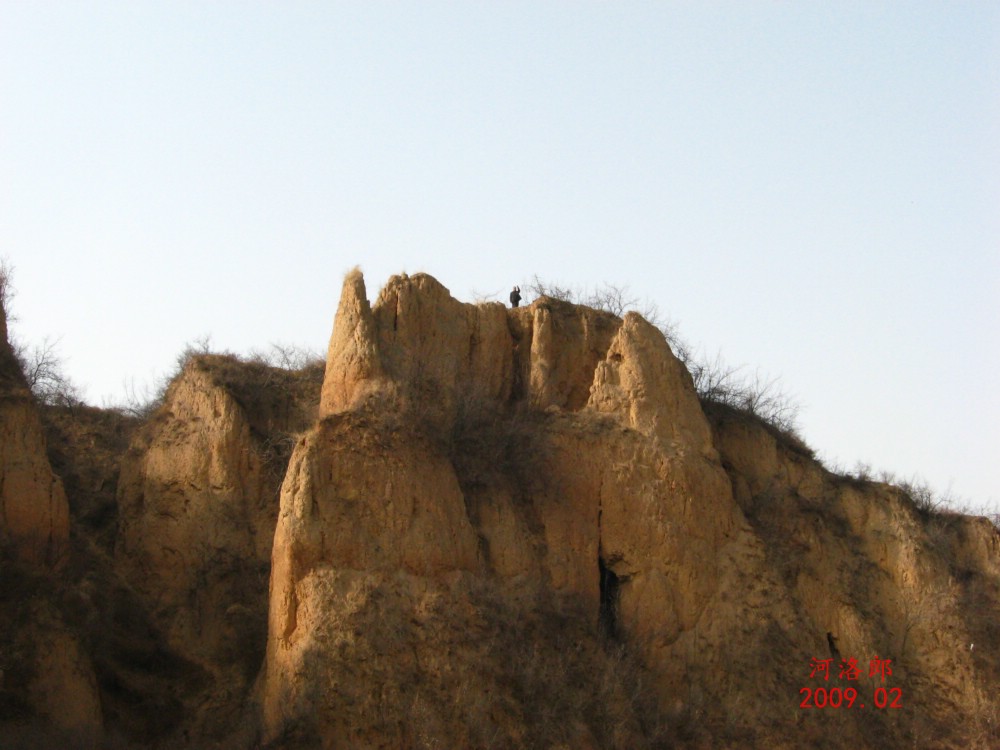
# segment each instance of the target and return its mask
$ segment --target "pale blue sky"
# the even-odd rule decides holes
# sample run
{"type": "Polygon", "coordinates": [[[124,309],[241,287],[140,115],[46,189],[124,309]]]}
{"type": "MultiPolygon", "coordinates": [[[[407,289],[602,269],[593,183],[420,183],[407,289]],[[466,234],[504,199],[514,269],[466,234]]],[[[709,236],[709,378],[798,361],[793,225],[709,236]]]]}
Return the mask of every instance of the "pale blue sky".
{"type": "Polygon", "coordinates": [[[17,333],[27,341],[58,335],[69,370],[94,402],[120,397],[126,380],[150,381],[170,367],[184,344],[208,333],[216,346],[242,351],[278,340],[325,350],[344,270],[360,263],[372,298],[390,274],[431,272],[461,299],[526,283],[533,274],[574,286],[616,281],[653,300],[702,351],[777,377],[802,405],[801,432],[824,457],[851,467],[858,461],[926,480],[979,506],[1000,503],[995,463],[1000,442],[1000,6],[991,2],[497,2],[401,3],[15,2],[0,2],[0,252],[15,266],[17,333]]]}

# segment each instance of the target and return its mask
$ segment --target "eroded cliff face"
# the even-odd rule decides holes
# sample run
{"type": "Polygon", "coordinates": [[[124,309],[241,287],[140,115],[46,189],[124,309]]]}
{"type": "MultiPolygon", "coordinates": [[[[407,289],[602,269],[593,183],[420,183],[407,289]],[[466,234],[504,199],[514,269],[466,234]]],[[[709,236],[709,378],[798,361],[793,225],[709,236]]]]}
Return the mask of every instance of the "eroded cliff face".
{"type": "Polygon", "coordinates": [[[46,591],[31,601],[17,595],[29,589],[23,582],[51,575],[65,566],[69,552],[69,509],[61,481],[53,473],[46,455],[45,442],[38,410],[9,343],[5,312],[0,304],[0,543],[0,588],[0,709],[0,735],[15,738],[23,731],[34,734],[22,717],[40,717],[49,728],[49,737],[74,737],[80,747],[91,747],[100,736],[102,725],[99,697],[91,663],[78,638],[65,626],[63,615],[46,596],[46,591]]]}
{"type": "Polygon", "coordinates": [[[383,288],[374,307],[367,302],[364,280],[357,271],[346,278],[329,346],[320,413],[322,417],[359,407],[374,395],[385,408],[388,399],[424,401],[424,417],[430,409],[439,414],[447,428],[464,398],[499,403],[524,400],[537,410],[552,406],[576,410],[587,403],[594,367],[601,361],[621,321],[610,314],[553,300],[508,312],[500,302],[473,306],[453,299],[446,288],[427,274],[394,278],[383,288]]]}
{"type": "Polygon", "coordinates": [[[242,712],[245,695],[262,658],[266,622],[268,574],[278,506],[278,490],[295,432],[314,422],[318,381],[261,364],[241,363],[223,355],[193,356],[169,388],[163,406],[133,442],[123,461],[119,488],[119,531],[115,554],[117,568],[148,607],[169,648],[203,667],[213,676],[214,694],[201,706],[204,715],[193,731],[224,733],[242,712]]]}
{"type": "Polygon", "coordinates": [[[867,671],[872,657],[892,658],[892,686],[900,688],[911,711],[900,724],[918,746],[945,746],[944,738],[963,736],[955,730],[957,716],[977,746],[992,747],[997,713],[996,690],[997,660],[980,652],[985,642],[992,651],[1000,631],[997,624],[1000,551],[1000,532],[986,519],[950,514],[930,515],[919,511],[901,489],[891,485],[845,478],[825,471],[796,444],[760,422],[721,406],[710,409],[716,442],[739,501],[756,534],[766,543],[768,566],[782,577],[796,609],[819,632],[831,633],[840,657],[855,657],[867,671]]]}
{"type": "Polygon", "coordinates": [[[236,635],[226,624],[228,608],[221,600],[237,606],[254,597],[252,591],[221,591],[235,586],[251,588],[266,567],[276,509],[269,503],[262,460],[251,439],[249,424],[236,400],[209,373],[193,363],[170,388],[164,411],[134,444],[123,465],[119,489],[119,536],[116,553],[119,568],[148,602],[174,644],[202,654],[207,662],[236,635]]]}
{"type": "MultiPolygon", "coordinates": [[[[498,305],[467,305],[454,300],[438,282],[424,275],[392,278],[370,309],[359,275],[347,278],[330,345],[322,405],[323,422],[296,447],[284,485],[273,558],[268,653],[262,689],[266,737],[274,739],[305,721],[322,736],[331,717],[353,742],[376,742],[385,729],[373,726],[370,712],[348,713],[329,673],[309,678],[310,663],[326,663],[346,648],[382,651],[389,647],[332,629],[329,614],[342,611],[349,589],[381,591],[387,578],[398,584],[404,610],[420,611],[427,592],[446,602],[446,612],[481,614],[471,592],[486,589],[510,604],[505,618],[492,617],[489,638],[503,645],[495,658],[509,660],[533,644],[515,644],[504,638],[504,627],[531,614],[522,602],[557,601],[577,620],[580,653],[606,655],[601,638],[635,643],[635,667],[653,674],[657,703],[682,677],[670,663],[681,634],[691,629],[720,587],[716,552],[741,533],[741,522],[690,379],[657,330],[634,314],[624,318],[548,299],[511,312],[498,305]]],[[[443,743],[466,743],[467,722],[442,709],[420,709],[399,685],[400,698],[384,709],[409,726],[415,711],[431,711],[443,743]]],[[[476,676],[467,687],[480,705],[495,706],[488,662],[452,665],[476,676]]],[[[583,712],[567,718],[565,742],[577,741],[574,725],[606,744],[608,731],[583,712]]],[[[520,720],[499,722],[493,730],[508,743],[550,730],[520,720]]],[[[388,665],[406,654],[384,653],[388,665]]]]}
{"type": "MultiPolygon", "coordinates": [[[[485,746],[482,723],[501,746],[544,736],[544,744],[580,746],[700,745],[743,747],[765,742],[789,748],[820,740],[836,723],[840,746],[873,747],[887,740],[958,737],[946,715],[958,711],[973,724],[996,708],[985,691],[995,673],[977,661],[955,588],[954,560],[962,560],[981,607],[995,601],[997,542],[993,526],[962,521],[947,554],[931,549],[922,519],[900,492],[873,485],[846,487],[806,455],[789,450],[755,420],[707,419],[686,371],[657,330],[632,313],[623,319],[544,298],[523,309],[461,304],[430,276],[393,277],[370,307],[362,278],[355,272],[345,282],[328,354],[319,425],[297,444],[282,490],[273,556],[267,655],[260,685],[264,738],[278,746],[322,740],[336,747],[485,746]],[[918,719],[898,721],[882,713],[838,714],[798,709],[813,659],[830,656],[828,632],[844,657],[893,659],[909,700],[933,703],[935,689],[950,696],[918,719]],[[603,675],[577,683],[548,675],[568,701],[558,729],[529,712],[508,710],[519,698],[502,684],[506,669],[546,643],[539,633],[573,641],[557,668],[567,675],[603,675]],[[602,684],[626,698],[616,705],[617,724],[580,697],[600,693],[602,684]],[[512,626],[538,619],[551,623],[573,621],[572,635],[554,625],[518,642],[508,638],[512,626]],[[630,665],[609,681],[605,665],[625,653],[630,665]],[[646,689],[638,692],[627,683],[637,673],[646,689]]],[[[529,690],[556,689],[539,675],[529,690]]]]}
{"type": "Polygon", "coordinates": [[[37,564],[55,565],[66,552],[69,533],[69,517],[67,501],[61,482],[53,473],[46,455],[44,438],[36,406],[9,344],[5,311],[0,307],[0,424],[0,534],[6,542],[12,545],[15,555],[24,561],[37,564]]]}
{"type": "MultiPolygon", "coordinates": [[[[49,716],[65,703],[63,726],[89,748],[108,738],[129,747],[315,748],[530,747],[573,748],[999,747],[1000,535],[987,520],[921,512],[899,488],[832,475],[798,441],[749,415],[699,401],[689,375],[657,329],[633,313],[623,318],[543,297],[525,308],[462,304],[429,275],[393,277],[371,305],[359,272],[346,278],[321,379],[222,356],[195,356],[175,380],[160,411],[138,432],[121,463],[114,558],[77,556],[72,581],[57,597],[19,596],[17,588],[0,591],[0,630],[26,657],[0,681],[0,729],[11,726],[4,711],[30,692],[34,715],[49,716]],[[800,709],[803,688],[855,687],[866,709],[800,709]],[[897,690],[902,709],[872,707],[879,687],[897,690]],[[861,671],[853,682],[839,678],[840,663],[853,658],[861,671]],[[892,659],[888,679],[868,673],[872,659],[892,659]],[[832,661],[829,681],[811,673],[823,658],[832,661]]],[[[76,538],[107,528],[95,515],[113,484],[79,455],[66,463],[100,490],[90,504],[77,502],[76,538]]],[[[34,536],[22,546],[44,563],[53,547],[34,536]]]]}

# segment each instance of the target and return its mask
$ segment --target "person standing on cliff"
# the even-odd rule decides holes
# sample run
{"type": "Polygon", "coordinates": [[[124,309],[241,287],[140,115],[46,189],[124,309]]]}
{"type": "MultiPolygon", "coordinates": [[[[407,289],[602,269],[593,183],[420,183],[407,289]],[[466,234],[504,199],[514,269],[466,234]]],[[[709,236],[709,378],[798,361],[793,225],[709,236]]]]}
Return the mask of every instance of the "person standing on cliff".
{"type": "Polygon", "coordinates": [[[512,309],[513,308],[517,308],[521,299],[520,290],[518,286],[514,286],[512,291],[509,296],[512,309]]]}

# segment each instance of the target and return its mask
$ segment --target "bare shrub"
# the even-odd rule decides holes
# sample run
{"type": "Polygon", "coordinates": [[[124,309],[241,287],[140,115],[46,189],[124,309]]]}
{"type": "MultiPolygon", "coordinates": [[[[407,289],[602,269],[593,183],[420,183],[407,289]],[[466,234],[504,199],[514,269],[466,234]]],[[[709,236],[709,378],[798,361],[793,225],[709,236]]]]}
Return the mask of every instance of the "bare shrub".
{"type": "Polygon", "coordinates": [[[526,288],[537,296],[544,296],[601,309],[620,317],[630,311],[636,312],[661,331],[672,351],[691,373],[695,389],[703,403],[712,403],[724,405],[758,418],[772,426],[784,435],[794,436],[796,442],[804,444],[795,432],[799,406],[789,394],[781,389],[779,378],[765,378],[758,370],[747,376],[744,368],[726,364],[718,354],[712,360],[697,357],[691,345],[680,336],[677,325],[663,317],[655,303],[637,296],[626,286],[606,283],[589,290],[563,286],[542,280],[536,274],[526,288]]]}
{"type": "Polygon", "coordinates": [[[14,295],[14,289],[12,281],[13,273],[13,267],[7,258],[0,258],[0,302],[9,319],[9,304],[14,295]]]}
{"type": "Polygon", "coordinates": [[[909,591],[900,597],[900,605],[903,617],[903,630],[900,643],[896,651],[900,658],[905,658],[908,643],[912,631],[946,619],[949,611],[954,609],[958,594],[958,587],[954,581],[950,581],[945,588],[939,588],[919,593],[909,591]]]}
{"type": "Polygon", "coordinates": [[[51,406],[76,406],[83,403],[80,390],[69,378],[65,372],[63,360],[58,353],[58,342],[46,337],[41,343],[33,346],[18,342],[13,343],[14,353],[32,393],[40,403],[51,406]]]}
{"type": "Polygon", "coordinates": [[[203,335],[187,343],[182,351],[177,357],[176,361],[177,367],[176,372],[179,373],[194,357],[211,354],[226,355],[234,356],[232,352],[219,350],[213,350],[210,334],[203,334],[203,335]]]}
{"type": "Polygon", "coordinates": [[[268,364],[252,356],[248,358],[229,353],[219,354],[199,354],[187,354],[187,366],[207,373],[215,383],[226,389],[244,410],[251,427],[258,435],[271,437],[269,452],[283,453],[286,441],[275,433],[297,432],[309,426],[315,418],[323,376],[323,364],[315,362],[301,369],[285,369],[268,364]]]}
{"type": "Polygon", "coordinates": [[[446,437],[446,448],[461,483],[465,489],[486,486],[501,478],[507,478],[513,486],[526,490],[534,487],[543,474],[548,453],[541,421],[543,417],[522,404],[510,407],[478,394],[466,394],[458,403],[454,422],[450,432],[446,437]]]}
{"type": "Polygon", "coordinates": [[[609,312],[618,317],[623,317],[628,311],[636,312],[653,325],[660,327],[661,315],[655,302],[640,297],[632,292],[628,285],[620,285],[607,282],[589,289],[568,287],[544,281],[536,275],[525,288],[537,297],[544,296],[609,312]]]}
{"type": "Polygon", "coordinates": [[[138,386],[133,378],[124,384],[124,396],[122,401],[116,403],[108,402],[103,404],[104,408],[116,411],[143,422],[149,419],[162,404],[166,389],[164,385],[150,385],[148,382],[138,386]]]}
{"type": "MultiPolygon", "coordinates": [[[[64,362],[58,351],[58,341],[47,337],[39,344],[31,345],[19,341],[8,328],[8,338],[17,366],[20,370],[29,389],[39,402],[46,405],[73,406],[80,405],[82,401],[80,389],[73,383],[65,373],[64,362]]],[[[10,303],[14,295],[14,289],[12,281],[13,267],[7,259],[0,259],[0,303],[7,323],[17,320],[10,309],[10,303]]]]}
{"type": "Polygon", "coordinates": [[[725,405],[759,418],[783,432],[794,432],[799,408],[792,398],[779,387],[779,378],[764,378],[758,370],[749,378],[742,374],[744,368],[727,365],[718,355],[712,362],[691,362],[689,366],[697,393],[702,401],[725,405]]]}
{"type": "Polygon", "coordinates": [[[901,482],[897,485],[911,501],[918,512],[925,516],[936,514],[943,510],[945,506],[944,498],[939,496],[928,483],[915,477],[901,482]]]}
{"type": "Polygon", "coordinates": [[[661,316],[657,305],[650,300],[640,298],[631,293],[629,287],[608,283],[595,288],[583,297],[582,303],[588,306],[607,311],[619,317],[623,317],[629,311],[636,312],[653,325],[659,326],[661,316]]]}
{"type": "Polygon", "coordinates": [[[325,364],[325,357],[316,350],[294,344],[273,342],[265,350],[252,350],[245,359],[251,362],[258,362],[276,368],[287,370],[300,370],[325,364]]]}
{"type": "Polygon", "coordinates": [[[573,302],[577,302],[580,296],[578,291],[570,287],[565,287],[543,280],[536,274],[531,281],[526,287],[527,291],[537,297],[548,297],[562,301],[573,302]]]}
{"type": "Polygon", "coordinates": [[[857,461],[853,474],[857,481],[864,483],[869,483],[873,481],[874,473],[870,464],[863,461],[857,461]]]}
{"type": "Polygon", "coordinates": [[[500,301],[501,297],[501,291],[497,290],[483,291],[475,288],[471,290],[472,298],[475,304],[480,305],[500,301]]]}
{"type": "Polygon", "coordinates": [[[300,401],[310,401],[306,392],[315,387],[317,404],[325,366],[325,358],[313,349],[293,344],[273,343],[264,349],[255,349],[244,355],[213,347],[211,336],[207,334],[190,341],[176,358],[176,365],[170,373],[160,376],[150,383],[137,384],[134,379],[125,383],[122,402],[108,403],[104,406],[146,422],[164,403],[169,386],[187,367],[198,361],[224,376],[225,385],[236,389],[245,401],[253,401],[253,392],[256,387],[295,390],[300,401]],[[281,373],[293,375],[290,380],[281,373]]]}

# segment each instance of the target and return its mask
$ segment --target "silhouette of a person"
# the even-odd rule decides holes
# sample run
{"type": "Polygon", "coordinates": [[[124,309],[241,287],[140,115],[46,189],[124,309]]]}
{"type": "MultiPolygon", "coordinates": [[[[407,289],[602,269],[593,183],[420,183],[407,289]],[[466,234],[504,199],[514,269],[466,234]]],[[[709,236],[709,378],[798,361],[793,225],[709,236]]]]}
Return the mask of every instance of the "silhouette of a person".
{"type": "Polygon", "coordinates": [[[511,292],[509,297],[512,308],[517,308],[521,299],[520,290],[518,286],[514,286],[511,292]]]}

